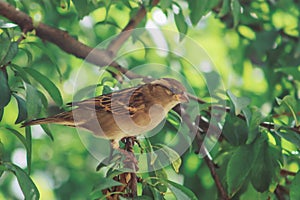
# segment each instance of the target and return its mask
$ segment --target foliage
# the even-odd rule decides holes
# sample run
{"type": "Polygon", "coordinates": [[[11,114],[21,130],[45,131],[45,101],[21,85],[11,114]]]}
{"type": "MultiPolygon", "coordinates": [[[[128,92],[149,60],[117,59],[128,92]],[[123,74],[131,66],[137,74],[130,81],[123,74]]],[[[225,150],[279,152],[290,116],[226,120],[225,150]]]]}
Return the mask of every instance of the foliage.
{"type": "MultiPolygon", "coordinates": [[[[222,129],[222,133],[209,153],[215,165],[216,174],[212,174],[210,168],[198,152],[198,145],[207,134],[206,129],[199,121],[199,138],[194,139],[189,135],[191,126],[174,112],[169,113],[165,126],[155,136],[140,141],[142,149],[147,153],[147,157],[138,161],[147,164],[152,171],[138,173],[137,194],[144,199],[216,199],[222,196],[218,183],[223,186],[228,197],[232,199],[300,199],[299,189],[300,107],[300,78],[299,6],[298,1],[196,0],[181,1],[161,0],[156,6],[155,1],[145,1],[125,0],[121,1],[103,0],[18,1],[7,0],[8,3],[29,15],[36,27],[40,22],[65,31],[79,41],[93,47],[118,33],[132,20],[137,19],[140,8],[145,8],[146,15],[141,20],[137,27],[146,27],[152,23],[158,28],[165,28],[178,31],[179,38],[172,44],[166,44],[171,48],[180,44],[190,36],[206,50],[215,64],[220,76],[218,80],[211,83],[211,87],[219,88],[223,83],[228,90],[211,95],[203,81],[190,70],[190,64],[182,57],[169,53],[163,55],[145,48],[145,42],[137,34],[129,38],[130,43],[141,45],[143,50],[125,58],[130,69],[143,64],[156,62],[177,70],[190,84],[197,97],[211,103],[199,104],[199,118],[203,118],[218,128],[222,129]],[[223,124],[214,124],[211,111],[214,106],[227,111],[223,124]],[[190,149],[179,155],[175,148],[184,143],[190,144],[190,149]],[[155,149],[164,149],[161,156],[155,154],[155,149]],[[168,142],[177,137],[171,147],[168,142]],[[212,177],[220,176],[220,183],[212,177]],[[170,166],[164,166],[164,161],[170,162],[170,166]],[[182,119],[181,132],[177,133],[182,119]]],[[[47,116],[65,109],[64,105],[73,98],[80,99],[109,92],[117,87],[122,88],[140,83],[141,79],[125,80],[123,85],[117,85],[117,77],[110,72],[116,69],[107,68],[100,80],[92,80],[87,77],[81,77],[87,86],[73,95],[72,82],[81,69],[82,59],[74,57],[50,42],[41,40],[34,30],[22,34],[21,27],[2,16],[0,16],[0,167],[1,186],[0,199],[18,198],[35,199],[48,197],[54,199],[102,199],[108,197],[109,193],[102,192],[109,188],[115,188],[125,186],[114,178],[123,174],[133,177],[131,169],[123,169],[122,160],[119,154],[114,154],[111,165],[101,166],[95,171],[98,162],[85,148],[80,139],[72,128],[56,125],[44,125],[39,128],[20,128],[21,123],[27,120],[47,116]],[[91,89],[90,85],[97,85],[96,90],[91,89]],[[20,192],[13,189],[19,184],[20,192]]],[[[186,46],[183,52],[206,63],[199,53],[194,51],[191,46],[186,46]]],[[[213,77],[217,73],[202,67],[204,77],[213,77]]],[[[91,67],[83,65],[85,72],[90,76],[95,73],[91,67]]],[[[163,72],[150,67],[147,71],[159,74],[163,72]]],[[[133,151],[140,152],[140,148],[135,146],[133,151]]],[[[193,117],[190,122],[198,122],[193,117]]]]}

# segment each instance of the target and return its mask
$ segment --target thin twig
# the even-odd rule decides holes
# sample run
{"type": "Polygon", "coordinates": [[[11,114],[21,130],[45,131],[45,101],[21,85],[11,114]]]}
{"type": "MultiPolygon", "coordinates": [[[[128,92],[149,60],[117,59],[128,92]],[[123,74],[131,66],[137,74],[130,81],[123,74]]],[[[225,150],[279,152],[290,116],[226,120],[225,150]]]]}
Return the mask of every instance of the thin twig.
{"type": "Polygon", "coordinates": [[[202,144],[203,144],[203,140],[201,136],[199,130],[198,132],[199,127],[198,126],[198,122],[194,124],[192,122],[189,116],[185,111],[186,110],[180,107],[181,106],[176,106],[175,108],[175,112],[177,112],[182,118],[183,122],[187,125],[190,130],[191,133],[196,133],[196,136],[198,148],[198,153],[201,153],[204,157],[204,159],[207,165],[216,184],[218,190],[223,200],[229,200],[229,198],[224,187],[223,186],[217,173],[216,172],[216,166],[209,155],[205,148],[202,144]]]}
{"type": "Polygon", "coordinates": [[[297,173],[295,172],[293,172],[283,169],[280,170],[280,175],[283,176],[296,176],[297,173]]]}
{"type": "Polygon", "coordinates": [[[204,156],[204,159],[208,167],[215,182],[218,190],[221,196],[221,199],[224,200],[229,200],[229,198],[226,192],[216,171],[216,168],[214,162],[210,159],[209,158],[207,155],[205,158],[204,156]]]}
{"type": "MultiPolygon", "coordinates": [[[[125,43],[132,33],[132,32],[136,27],[145,17],[147,13],[147,11],[146,9],[142,4],[141,7],[138,11],[136,15],[131,19],[130,20],[122,31],[110,44],[107,50],[113,54],[114,56],[120,50],[121,46],[125,43]]],[[[152,5],[152,6],[156,6],[159,2],[159,0],[153,0],[152,5]]]]}

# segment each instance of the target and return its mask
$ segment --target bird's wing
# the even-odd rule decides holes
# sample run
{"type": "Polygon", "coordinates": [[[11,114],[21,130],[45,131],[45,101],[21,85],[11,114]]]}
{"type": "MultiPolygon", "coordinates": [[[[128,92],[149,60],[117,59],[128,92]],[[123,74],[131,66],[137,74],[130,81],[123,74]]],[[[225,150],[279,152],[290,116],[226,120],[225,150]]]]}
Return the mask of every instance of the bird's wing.
{"type": "Polygon", "coordinates": [[[138,111],[145,108],[144,101],[144,96],[142,92],[142,87],[137,87],[133,88],[130,88],[122,90],[107,94],[105,94],[92,98],[77,102],[68,103],[67,105],[71,106],[75,106],[81,108],[89,109],[99,111],[104,111],[119,115],[128,114],[133,115],[138,111]]]}

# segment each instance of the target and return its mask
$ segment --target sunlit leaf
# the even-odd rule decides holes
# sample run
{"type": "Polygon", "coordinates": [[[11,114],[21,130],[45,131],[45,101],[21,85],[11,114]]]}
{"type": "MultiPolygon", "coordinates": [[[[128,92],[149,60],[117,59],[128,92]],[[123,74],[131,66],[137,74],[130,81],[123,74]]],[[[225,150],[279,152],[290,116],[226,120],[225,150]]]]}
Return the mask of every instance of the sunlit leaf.
{"type": "Polygon", "coordinates": [[[297,133],[288,129],[287,127],[285,128],[286,127],[281,127],[276,130],[275,131],[276,134],[290,142],[299,148],[300,148],[300,135],[297,133]]]}
{"type": "Polygon", "coordinates": [[[32,68],[24,68],[27,73],[29,74],[45,88],[45,89],[58,106],[61,106],[63,103],[62,97],[59,90],[53,82],[47,77],[36,70],[32,68]]]}
{"type": "Polygon", "coordinates": [[[16,24],[8,22],[4,22],[3,20],[0,20],[0,28],[13,28],[19,26],[16,24]]]}
{"type": "Polygon", "coordinates": [[[176,26],[178,30],[181,34],[180,35],[180,40],[182,40],[185,36],[188,30],[188,26],[185,20],[185,18],[181,10],[181,8],[178,14],[174,14],[175,22],[176,26]]]}
{"type": "Polygon", "coordinates": [[[34,183],[26,172],[18,166],[11,163],[6,162],[2,164],[6,167],[6,170],[10,171],[16,176],[21,189],[24,195],[25,199],[36,200],[38,200],[40,197],[39,191],[38,190],[34,183]]]}

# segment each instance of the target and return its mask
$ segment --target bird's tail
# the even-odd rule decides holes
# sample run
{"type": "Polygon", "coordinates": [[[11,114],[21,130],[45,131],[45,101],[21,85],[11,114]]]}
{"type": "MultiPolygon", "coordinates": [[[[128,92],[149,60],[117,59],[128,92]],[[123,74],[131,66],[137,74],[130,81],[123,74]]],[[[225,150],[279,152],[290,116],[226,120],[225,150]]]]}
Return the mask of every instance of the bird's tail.
{"type": "Polygon", "coordinates": [[[50,117],[44,118],[35,119],[30,121],[25,122],[20,126],[22,127],[34,125],[45,124],[55,123],[56,124],[61,124],[70,126],[74,126],[74,121],[73,117],[72,112],[68,111],[67,112],[63,112],[56,115],[50,117]]]}

